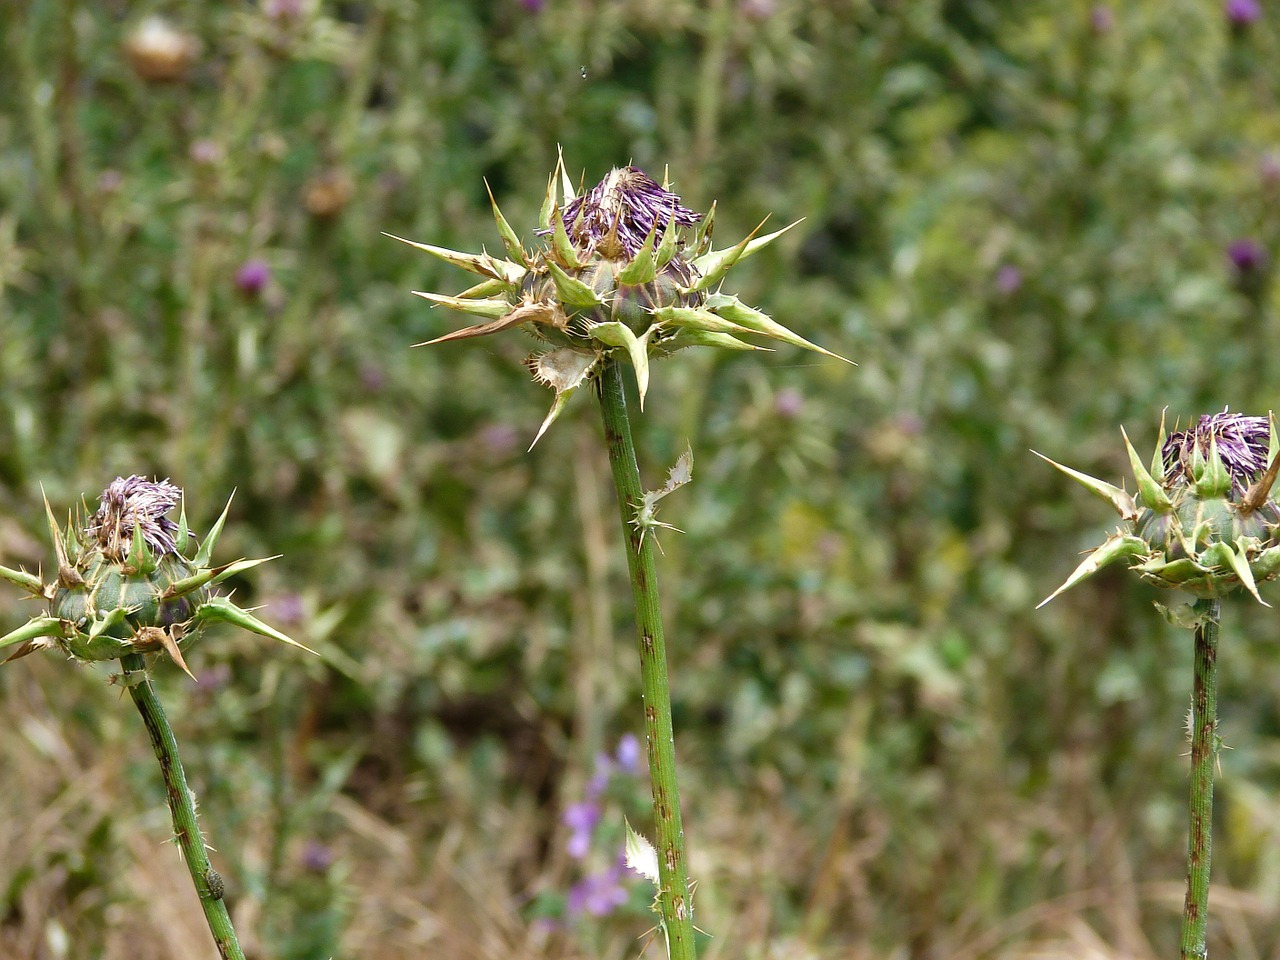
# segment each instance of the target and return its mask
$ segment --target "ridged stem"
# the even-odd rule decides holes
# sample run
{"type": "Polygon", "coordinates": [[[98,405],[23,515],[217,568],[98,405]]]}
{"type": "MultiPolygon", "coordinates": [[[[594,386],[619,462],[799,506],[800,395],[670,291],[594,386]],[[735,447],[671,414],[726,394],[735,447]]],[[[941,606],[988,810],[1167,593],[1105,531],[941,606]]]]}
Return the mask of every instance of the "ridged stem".
{"type": "Polygon", "coordinates": [[[172,818],[174,832],[220,956],[224,960],[245,960],[222,897],[222,879],[212,870],[198,824],[194,798],[187,784],[175,737],[146,670],[144,658],[137,653],[122,657],[123,680],[142,717],[160,765],[172,818]]]}
{"type": "Polygon", "coordinates": [[[660,907],[671,960],[692,960],[696,957],[680,804],[676,778],[673,729],[665,643],[653,549],[654,539],[631,522],[643,495],[634,444],[629,423],[620,364],[608,358],[599,377],[599,395],[606,442],[618,498],[638,630],[648,758],[654,804],[656,846],[658,854],[660,907]]]}
{"type": "Polygon", "coordinates": [[[1187,886],[1181,937],[1181,960],[1207,960],[1207,930],[1214,773],[1220,741],[1217,732],[1217,652],[1220,618],[1220,599],[1203,599],[1196,602],[1195,611],[1198,616],[1194,642],[1194,678],[1192,716],[1190,819],[1187,886]]]}

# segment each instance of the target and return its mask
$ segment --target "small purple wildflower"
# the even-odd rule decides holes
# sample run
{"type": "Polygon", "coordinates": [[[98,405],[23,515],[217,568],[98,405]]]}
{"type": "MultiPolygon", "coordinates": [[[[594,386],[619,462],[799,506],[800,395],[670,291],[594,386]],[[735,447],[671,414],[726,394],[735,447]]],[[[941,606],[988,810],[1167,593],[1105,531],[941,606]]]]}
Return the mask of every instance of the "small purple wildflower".
{"type": "Polygon", "coordinates": [[[481,430],[479,437],[482,446],[489,455],[495,457],[505,457],[519,448],[519,434],[513,425],[502,423],[493,423],[481,430]]]}
{"type": "Polygon", "coordinates": [[[527,12],[536,14],[541,12],[545,5],[545,0],[520,0],[520,4],[527,12]]]}
{"type": "Polygon", "coordinates": [[[589,874],[571,888],[568,895],[568,910],[571,915],[579,915],[585,913],[596,917],[605,916],[628,901],[628,891],[620,884],[624,874],[623,861],[618,861],[608,869],[599,873],[589,874]]]}
{"type": "Polygon", "coordinates": [[[628,733],[623,735],[619,740],[615,755],[620,769],[628,774],[637,775],[640,771],[640,762],[641,752],[638,738],[633,734],[628,733]]]}
{"type": "Polygon", "coordinates": [[[1213,444],[1239,493],[1267,469],[1270,437],[1270,418],[1232,414],[1225,410],[1218,414],[1201,416],[1194,429],[1171,433],[1162,447],[1161,456],[1167,474],[1166,482],[1190,479],[1195,451],[1207,458],[1213,444]]]}
{"type": "Polygon", "coordinates": [[[85,532],[99,541],[105,555],[114,560],[124,560],[131,548],[135,528],[140,530],[144,541],[151,550],[160,555],[176,553],[175,535],[179,525],[165,515],[181,501],[182,491],[168,480],[153,481],[137,475],[126,478],[117,477],[100,496],[100,508],[89,519],[85,532]]]}
{"type": "Polygon", "coordinates": [[[570,804],[564,811],[562,820],[570,829],[570,837],[566,846],[569,853],[574,859],[583,859],[590,850],[592,836],[602,814],[600,804],[593,800],[570,804]]]}
{"type": "MultiPolygon", "coordinates": [[[[637,167],[616,168],[591,190],[569,202],[562,212],[562,220],[570,239],[580,251],[596,251],[610,259],[634,258],[655,224],[660,232],[671,219],[678,226],[691,226],[702,220],[702,215],[682,205],[680,196],[665,189],[637,167]]],[[[547,235],[551,231],[543,230],[538,235],[547,235]]]]}
{"type": "Polygon", "coordinates": [[[265,16],[272,20],[279,22],[285,22],[295,20],[301,16],[303,9],[301,0],[262,0],[261,9],[265,16]]]}
{"type": "Polygon", "coordinates": [[[275,598],[270,605],[275,620],[287,625],[296,625],[302,622],[305,614],[305,604],[301,595],[295,592],[290,592],[275,598]]]}
{"type": "Polygon", "coordinates": [[[758,22],[765,21],[775,14],[777,6],[776,0],[739,0],[738,10],[746,19],[758,22]]]}
{"type": "Polygon", "coordinates": [[[1110,32],[1114,25],[1114,14],[1108,6],[1098,5],[1093,8],[1090,14],[1090,27],[1095,34],[1101,35],[1110,32]]]}
{"type": "Polygon", "coordinates": [[[1225,0],[1223,9],[1226,17],[1232,26],[1245,27],[1257,21],[1262,15],[1262,8],[1258,0],[1225,0]]]}
{"type": "Polygon", "coordinates": [[[1021,287],[1023,280],[1021,271],[1015,266],[1011,264],[1003,264],[997,272],[995,283],[999,292],[1006,296],[1012,295],[1021,287]]]}
{"type": "Polygon", "coordinates": [[[333,864],[334,856],[332,849],[328,846],[316,840],[311,840],[304,846],[300,858],[303,867],[310,872],[322,873],[328,870],[333,864]]]}
{"type": "Polygon", "coordinates": [[[251,258],[238,269],[235,275],[235,285],[240,292],[247,297],[253,298],[261,294],[271,280],[271,273],[269,264],[261,258],[251,258]]]}
{"type": "Polygon", "coordinates": [[[802,412],[804,405],[804,398],[800,391],[794,388],[788,387],[779,390],[774,398],[774,411],[776,415],[785,420],[795,419],[802,412]]]}
{"type": "Polygon", "coordinates": [[[1267,256],[1265,249],[1256,241],[1251,238],[1241,238],[1231,243],[1226,250],[1227,256],[1237,272],[1242,276],[1250,274],[1260,269],[1265,263],[1267,256]]]}
{"type": "Polygon", "coordinates": [[[188,155],[192,162],[201,166],[212,166],[220,162],[223,156],[222,147],[214,140],[204,138],[193,141],[189,148],[188,155]]]}
{"type": "Polygon", "coordinates": [[[1280,153],[1273,150],[1263,154],[1259,159],[1257,168],[1259,178],[1265,186],[1273,187],[1280,183],[1280,153]]]}

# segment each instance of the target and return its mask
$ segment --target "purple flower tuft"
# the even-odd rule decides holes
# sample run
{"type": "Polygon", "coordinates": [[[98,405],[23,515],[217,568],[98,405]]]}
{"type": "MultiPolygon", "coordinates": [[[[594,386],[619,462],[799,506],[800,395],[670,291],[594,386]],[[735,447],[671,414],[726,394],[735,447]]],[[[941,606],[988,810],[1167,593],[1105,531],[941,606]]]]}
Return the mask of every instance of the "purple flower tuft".
{"type": "Polygon", "coordinates": [[[804,398],[800,391],[794,388],[787,387],[779,390],[774,399],[774,411],[780,418],[788,420],[794,419],[802,412],[804,405],[804,398]]]}
{"type": "Polygon", "coordinates": [[[1261,18],[1262,8],[1258,0],[1225,0],[1223,9],[1226,17],[1233,26],[1242,27],[1250,25],[1261,18]]]}
{"type": "Polygon", "coordinates": [[[593,832],[601,817],[601,808],[596,802],[585,801],[568,805],[563,814],[562,820],[570,829],[570,837],[567,844],[568,853],[576,859],[583,859],[589,851],[593,832]]]}
{"type": "Polygon", "coordinates": [[[627,733],[620,738],[615,755],[620,769],[630,774],[637,774],[640,770],[641,751],[638,739],[634,734],[627,733]]]}
{"type": "Polygon", "coordinates": [[[255,297],[262,293],[272,278],[270,268],[264,259],[252,258],[244,263],[235,274],[235,284],[241,293],[248,297],[255,297]]]}
{"type": "Polygon", "coordinates": [[[1012,295],[1021,287],[1023,278],[1020,270],[1012,264],[1005,264],[1000,267],[996,275],[996,286],[1000,293],[1006,296],[1012,295]]]}
{"type": "Polygon", "coordinates": [[[1098,5],[1093,8],[1090,14],[1090,26],[1094,33],[1100,35],[1110,32],[1114,24],[1114,14],[1108,6],[1098,5]]]}
{"type": "Polygon", "coordinates": [[[182,491],[168,480],[152,481],[136,475],[125,478],[117,477],[101,495],[99,508],[89,520],[85,532],[98,541],[105,554],[113,560],[124,560],[131,548],[135,528],[140,530],[144,541],[151,550],[160,555],[176,553],[175,535],[179,526],[165,515],[181,501],[182,491]]]}
{"type": "Polygon", "coordinates": [[[1250,238],[1242,238],[1231,243],[1227,249],[1227,256],[1236,270],[1241,275],[1246,275],[1257,271],[1264,265],[1267,256],[1264,248],[1256,241],[1250,238]]]}
{"type": "Polygon", "coordinates": [[[520,5],[528,12],[535,14],[541,12],[545,4],[545,0],[520,0],[520,5]]]}
{"type": "MultiPolygon", "coordinates": [[[[616,168],[591,190],[569,202],[562,212],[562,219],[571,241],[581,250],[594,250],[611,259],[633,258],[656,225],[660,232],[671,219],[678,226],[691,226],[702,220],[702,215],[682,205],[680,196],[665,189],[636,167],[616,168]]],[[[543,230],[538,235],[547,235],[550,230],[543,230]]]]}
{"type": "Polygon", "coordinates": [[[620,882],[623,876],[623,866],[619,863],[605,871],[588,875],[570,889],[568,896],[568,909],[570,914],[577,915],[584,913],[597,917],[606,915],[627,902],[629,895],[620,882]]]}
{"type": "Polygon", "coordinates": [[[1162,447],[1161,455],[1167,476],[1166,482],[1190,478],[1194,456],[1197,449],[1205,459],[1214,445],[1238,492],[1242,492],[1267,468],[1270,437],[1270,418],[1232,414],[1225,410],[1219,414],[1201,416],[1195,429],[1171,433],[1162,447]]]}
{"type": "Polygon", "coordinates": [[[330,847],[316,840],[311,840],[304,847],[300,857],[303,867],[310,872],[322,873],[328,870],[334,861],[334,855],[330,847]]]}

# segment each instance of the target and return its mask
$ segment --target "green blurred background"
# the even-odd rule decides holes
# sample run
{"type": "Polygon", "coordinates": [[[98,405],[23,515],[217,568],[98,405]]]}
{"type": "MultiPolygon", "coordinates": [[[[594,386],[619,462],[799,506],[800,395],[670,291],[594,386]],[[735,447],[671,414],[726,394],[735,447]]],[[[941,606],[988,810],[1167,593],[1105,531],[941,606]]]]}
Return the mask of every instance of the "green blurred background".
{"type": "MultiPolygon", "coordinates": [[[[1153,958],[1174,952],[1184,870],[1190,635],[1164,624],[1149,589],[1115,571],[1034,610],[1115,520],[1111,510],[1030,455],[1029,447],[1116,483],[1128,472],[1119,426],[1148,452],[1161,419],[1272,408],[1280,363],[1273,267],[1280,240],[1280,18],[1249,0],[1021,0],[491,0],[214,3],[18,0],[0,8],[0,560],[33,569],[51,562],[39,495],[64,509],[133,471],[182,485],[194,527],[206,529],[235,490],[222,557],[283,555],[236,586],[236,599],[323,654],[319,660],[231,630],[213,630],[188,658],[201,683],[157,667],[242,940],[253,958],[629,958],[641,949],[650,893],[638,878],[584,906],[583,891],[615,876],[623,815],[647,823],[645,783],[599,758],[642,729],[630,603],[599,424],[585,392],[531,453],[524,452],[552,397],[528,379],[522,335],[409,349],[464,322],[409,291],[458,292],[471,279],[380,233],[465,249],[499,249],[483,179],[518,230],[533,226],[557,148],[589,184],[626,161],[670,178],[690,207],[718,206],[717,238],[737,239],[763,220],[804,223],[732,275],[734,293],[860,366],[852,368],[792,349],[747,355],[690,351],[657,365],[637,436],[651,488],[690,442],[696,480],[663,503],[663,576],[681,773],[703,955],[712,958],[1153,958]],[[586,853],[570,849],[584,796],[601,816],[586,853]]],[[[44,653],[0,670],[0,957],[8,958],[206,958],[213,950],[169,834],[156,767],[138,718],[106,677],[44,653]]],[[[1223,753],[1210,936],[1216,956],[1280,957],[1280,746],[1275,613],[1241,599],[1224,611],[1223,753]]],[[[9,587],[0,592],[6,630],[33,612],[9,587]]]]}

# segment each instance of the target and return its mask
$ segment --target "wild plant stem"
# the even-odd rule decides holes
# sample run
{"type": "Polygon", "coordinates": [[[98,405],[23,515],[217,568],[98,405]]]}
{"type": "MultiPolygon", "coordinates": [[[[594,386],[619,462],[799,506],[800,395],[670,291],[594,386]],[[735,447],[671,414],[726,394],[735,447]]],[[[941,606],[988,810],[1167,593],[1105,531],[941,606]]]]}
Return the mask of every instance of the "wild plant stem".
{"type": "Polygon", "coordinates": [[[188,787],[174,735],[146,670],[144,658],[137,653],[122,657],[123,679],[142,717],[161,768],[176,839],[193,882],[220,957],[224,960],[245,960],[222,897],[222,879],[212,870],[198,824],[194,798],[188,787]]]}
{"type": "Polygon", "coordinates": [[[676,777],[674,742],[665,645],[653,548],[654,536],[643,536],[643,529],[632,523],[643,494],[634,444],[628,418],[621,369],[617,362],[608,358],[599,377],[599,394],[606,442],[616,488],[629,567],[638,632],[649,768],[653,795],[660,885],[659,898],[670,960],[695,960],[695,950],[691,900],[688,889],[686,854],[676,777]]]}
{"type": "Polygon", "coordinates": [[[1190,822],[1187,886],[1181,937],[1181,960],[1207,960],[1207,928],[1210,875],[1212,817],[1214,774],[1220,740],[1217,734],[1217,652],[1220,618],[1220,599],[1203,599],[1196,602],[1195,611],[1198,616],[1194,642],[1194,678],[1192,716],[1190,822]]]}

